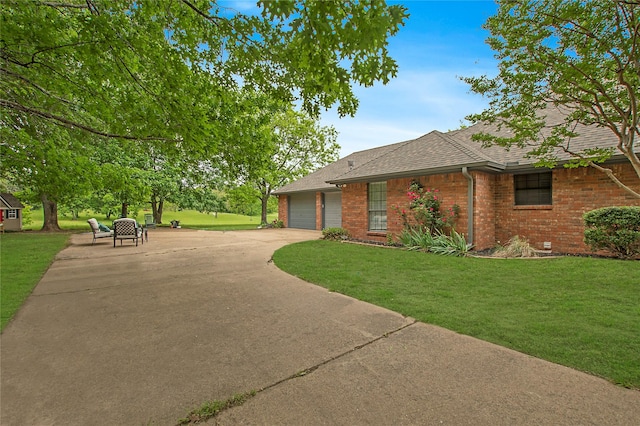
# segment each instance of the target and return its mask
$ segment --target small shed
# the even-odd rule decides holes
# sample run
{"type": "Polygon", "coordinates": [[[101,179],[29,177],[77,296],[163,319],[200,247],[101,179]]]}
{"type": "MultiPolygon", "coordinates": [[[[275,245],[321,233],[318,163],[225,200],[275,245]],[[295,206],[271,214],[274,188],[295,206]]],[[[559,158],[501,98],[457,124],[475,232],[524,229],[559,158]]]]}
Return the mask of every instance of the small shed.
{"type": "Polygon", "coordinates": [[[0,224],[2,224],[2,230],[15,231],[22,231],[22,211],[24,208],[23,204],[14,196],[9,193],[0,193],[0,224]]]}

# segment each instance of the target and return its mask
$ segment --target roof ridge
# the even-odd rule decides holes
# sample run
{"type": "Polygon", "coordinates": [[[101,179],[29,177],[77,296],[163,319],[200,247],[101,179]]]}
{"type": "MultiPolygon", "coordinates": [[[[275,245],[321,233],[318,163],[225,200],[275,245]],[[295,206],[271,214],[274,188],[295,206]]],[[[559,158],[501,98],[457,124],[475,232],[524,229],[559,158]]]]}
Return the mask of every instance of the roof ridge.
{"type": "Polygon", "coordinates": [[[460,151],[478,160],[490,161],[498,163],[501,162],[492,158],[474,147],[470,144],[465,143],[464,141],[460,140],[449,134],[451,132],[443,133],[438,131],[434,131],[443,139],[448,142],[460,151]]]}

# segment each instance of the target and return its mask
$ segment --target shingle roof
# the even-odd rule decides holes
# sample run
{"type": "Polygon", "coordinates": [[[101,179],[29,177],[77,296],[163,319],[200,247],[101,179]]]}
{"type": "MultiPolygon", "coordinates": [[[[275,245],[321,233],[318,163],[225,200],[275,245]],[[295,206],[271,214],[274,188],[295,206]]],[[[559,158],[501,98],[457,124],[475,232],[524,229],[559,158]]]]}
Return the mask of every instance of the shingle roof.
{"type": "Polygon", "coordinates": [[[479,150],[465,145],[447,135],[437,131],[432,132],[405,143],[383,156],[378,157],[373,161],[358,167],[349,172],[334,177],[330,183],[341,183],[366,180],[383,179],[400,176],[417,175],[427,173],[441,172],[453,167],[458,168],[460,164],[481,164],[491,167],[500,167],[492,159],[479,150]]]}
{"type": "Polygon", "coordinates": [[[338,190],[335,185],[327,182],[337,176],[349,172],[350,168],[356,169],[360,166],[368,163],[377,158],[385,155],[389,152],[406,143],[406,141],[353,153],[349,155],[283,187],[273,192],[274,195],[311,191],[323,191],[338,190]]]}
{"type": "MultiPolygon", "coordinates": [[[[275,194],[336,189],[334,185],[344,183],[383,180],[398,177],[411,177],[420,175],[444,173],[460,170],[464,167],[489,171],[499,171],[532,168],[537,159],[525,156],[531,147],[520,148],[516,146],[506,149],[500,146],[482,147],[481,143],[472,140],[472,134],[484,132],[500,136],[509,136],[508,131],[497,126],[480,123],[466,128],[444,133],[433,131],[416,139],[354,153],[274,192],[275,194]],[[350,169],[348,161],[353,161],[354,166],[350,169]]],[[[616,147],[618,140],[609,129],[603,127],[578,125],[574,131],[580,135],[571,140],[571,148],[577,151],[594,147],[616,147]]],[[[567,113],[554,107],[549,107],[541,112],[545,117],[547,127],[542,134],[549,134],[551,127],[562,122],[567,113]]],[[[570,155],[558,150],[557,157],[561,162],[569,159],[570,155]]]]}
{"type": "Polygon", "coordinates": [[[5,206],[11,209],[21,209],[25,207],[22,204],[16,197],[9,193],[0,193],[0,199],[5,206]]]}

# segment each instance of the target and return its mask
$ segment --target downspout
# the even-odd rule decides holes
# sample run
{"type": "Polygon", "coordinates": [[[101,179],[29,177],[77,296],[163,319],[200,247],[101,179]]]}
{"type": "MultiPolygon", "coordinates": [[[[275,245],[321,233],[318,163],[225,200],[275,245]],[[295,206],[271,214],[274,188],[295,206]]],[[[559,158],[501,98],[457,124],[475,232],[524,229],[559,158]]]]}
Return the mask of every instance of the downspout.
{"type": "Polygon", "coordinates": [[[468,169],[465,165],[462,169],[462,173],[464,177],[468,180],[468,208],[467,241],[469,244],[473,244],[473,233],[474,211],[474,203],[473,201],[474,197],[474,193],[473,189],[474,185],[473,177],[469,174],[468,169]]]}

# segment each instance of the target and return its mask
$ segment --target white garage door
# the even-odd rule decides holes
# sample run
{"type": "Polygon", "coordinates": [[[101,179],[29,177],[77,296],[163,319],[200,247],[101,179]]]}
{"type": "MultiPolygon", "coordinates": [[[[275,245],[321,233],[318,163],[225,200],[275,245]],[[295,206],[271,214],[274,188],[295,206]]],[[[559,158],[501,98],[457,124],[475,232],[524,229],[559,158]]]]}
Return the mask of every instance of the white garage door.
{"type": "Polygon", "coordinates": [[[338,228],[342,227],[341,204],[341,192],[330,192],[324,194],[324,219],[323,224],[324,228],[338,228]]]}
{"type": "Polygon", "coordinates": [[[316,229],[316,210],[315,193],[306,193],[302,194],[289,195],[289,199],[288,226],[291,228],[312,229],[316,229]]]}

